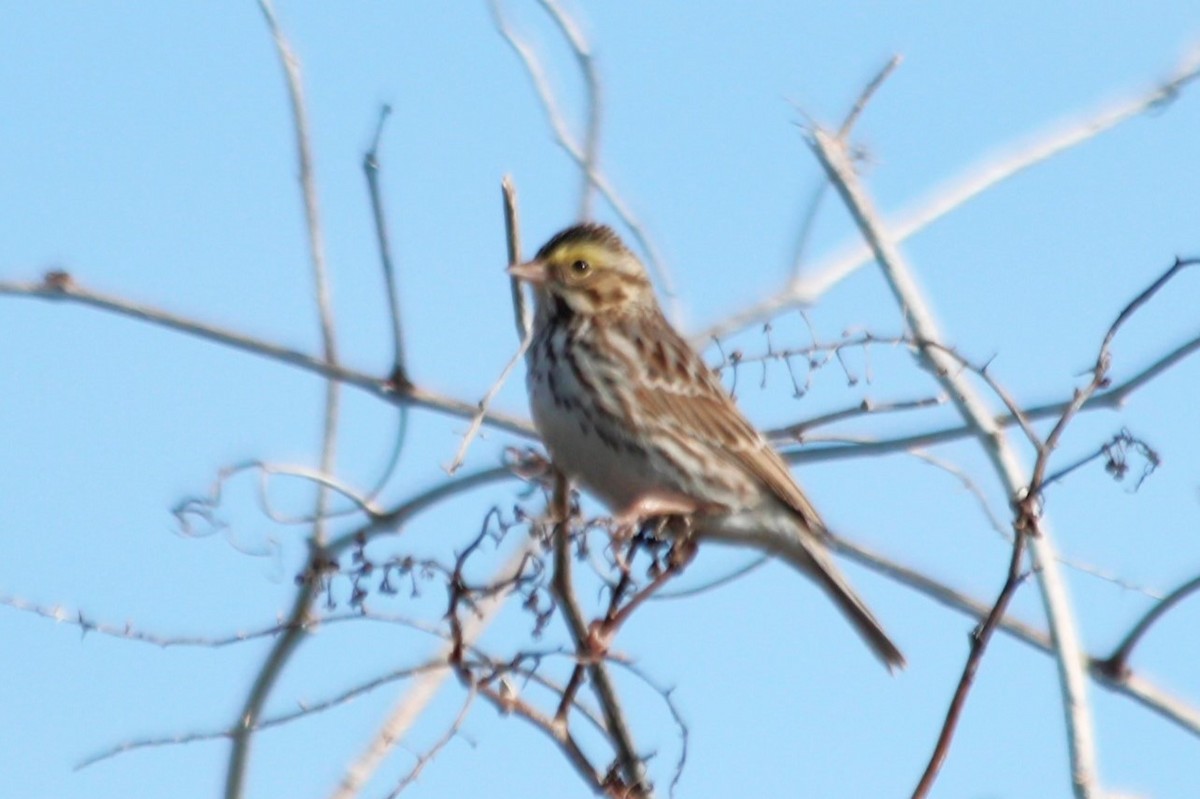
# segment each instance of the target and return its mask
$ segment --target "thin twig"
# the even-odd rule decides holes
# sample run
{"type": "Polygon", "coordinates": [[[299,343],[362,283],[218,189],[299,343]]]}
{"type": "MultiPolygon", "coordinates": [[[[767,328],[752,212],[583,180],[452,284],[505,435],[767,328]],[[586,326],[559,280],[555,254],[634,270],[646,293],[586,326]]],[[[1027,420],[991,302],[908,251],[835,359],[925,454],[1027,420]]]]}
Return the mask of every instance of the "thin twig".
{"type": "Polygon", "coordinates": [[[766,435],[773,440],[786,439],[794,441],[803,441],[807,432],[820,427],[869,415],[904,412],[945,405],[947,398],[943,395],[909,400],[902,400],[890,402],[877,402],[867,398],[846,408],[812,417],[797,423],[769,430],[766,435]]]}
{"type": "Polygon", "coordinates": [[[417,780],[424,769],[445,746],[458,735],[477,694],[474,690],[468,689],[466,697],[458,714],[446,731],[431,747],[418,757],[417,761],[407,774],[401,779],[393,790],[387,794],[386,799],[394,799],[410,785],[417,780]]]}
{"type": "MultiPolygon", "coordinates": [[[[518,197],[514,181],[511,176],[505,175],[501,182],[508,264],[515,264],[522,261],[522,254],[518,197]]],[[[514,320],[519,341],[525,340],[529,335],[533,322],[532,312],[525,292],[518,278],[510,276],[510,287],[514,320]]]]}
{"type": "Polygon", "coordinates": [[[791,280],[797,280],[805,263],[805,256],[815,225],[818,214],[821,208],[829,186],[828,181],[823,177],[813,190],[807,203],[795,241],[791,263],[791,280]]]}
{"type": "MultiPolygon", "coordinates": [[[[524,357],[532,342],[534,330],[523,287],[517,277],[510,277],[510,287],[512,294],[514,319],[520,338],[520,343],[517,351],[508,362],[497,379],[479,403],[478,408],[453,460],[447,468],[447,472],[452,475],[461,467],[471,444],[481,427],[492,401],[502,388],[515,367],[524,357]]],[[[521,262],[520,229],[516,190],[510,177],[506,175],[502,180],[502,193],[506,234],[508,264],[521,262]]]]}
{"type": "Polygon", "coordinates": [[[1113,339],[1128,319],[1153,297],[1161,289],[1184,269],[1200,264],[1200,258],[1185,258],[1177,257],[1172,265],[1152,283],[1123,308],[1109,328],[1101,345],[1099,359],[1108,351],[1113,339]]]}
{"type": "Polygon", "coordinates": [[[447,614],[451,630],[451,648],[448,660],[463,684],[492,704],[497,711],[504,715],[514,715],[525,720],[556,743],[566,758],[585,782],[597,794],[605,793],[605,779],[584,753],[569,729],[569,725],[547,715],[523,699],[501,678],[508,668],[497,669],[480,676],[464,656],[467,648],[463,635],[463,625],[459,612],[460,604],[471,604],[462,576],[462,567],[466,557],[482,541],[480,536],[458,557],[450,583],[450,599],[447,614]],[[493,686],[499,678],[500,689],[493,686]]]}
{"type": "MultiPolygon", "coordinates": [[[[977,435],[977,431],[969,424],[960,424],[887,439],[872,440],[859,437],[848,444],[839,443],[826,447],[809,446],[801,450],[792,450],[782,454],[791,463],[830,461],[849,458],[868,457],[905,451],[915,447],[933,446],[977,435]]],[[[1080,411],[1119,408],[1137,391],[1176,364],[1200,349],[1200,336],[1173,349],[1116,386],[1093,395],[1081,406],[1080,411]]],[[[1071,403],[1070,399],[1022,409],[1024,418],[1029,421],[1058,417],[1071,403]]],[[[1000,429],[1018,424],[1017,418],[1011,414],[997,414],[992,421],[1000,429]]],[[[768,435],[776,436],[780,431],[768,431],[768,435]]]]}
{"type": "Polygon", "coordinates": [[[886,80],[904,60],[901,54],[895,54],[889,60],[865,86],[837,132],[836,137],[843,140],[848,139],[856,122],[874,95],[886,80]]]}
{"type": "MultiPolygon", "coordinates": [[[[338,359],[321,223],[314,181],[310,140],[299,62],[277,22],[270,0],[259,0],[259,6],[271,34],[285,74],[292,110],[310,256],[313,271],[324,362],[336,366],[338,359]]],[[[304,581],[297,591],[284,633],[277,639],[258,673],[233,730],[233,739],[226,776],[225,799],[238,799],[242,796],[252,736],[271,690],[287,662],[302,640],[318,581],[314,578],[304,581]]],[[[319,472],[332,476],[335,463],[340,389],[338,381],[327,379],[319,472]]],[[[329,492],[320,484],[317,489],[316,508],[306,571],[311,574],[319,570],[325,536],[325,521],[329,492]]]]}
{"type": "Polygon", "coordinates": [[[1004,521],[1000,517],[992,508],[981,487],[960,467],[953,463],[920,449],[912,449],[908,454],[925,463],[950,475],[957,480],[966,491],[972,495],[989,524],[994,530],[1003,535],[1007,532],[1004,521]]]}
{"type": "MultiPolygon", "coordinates": [[[[393,109],[385,103],[381,108],[370,148],[364,155],[362,167],[366,178],[384,279],[389,317],[392,331],[393,363],[389,381],[392,385],[403,386],[411,383],[408,373],[398,283],[379,181],[380,168],[379,149],[385,124],[393,109]]],[[[367,496],[373,499],[383,490],[397,467],[407,436],[409,407],[402,403],[399,407],[398,427],[384,467],[367,496]]]]}
{"type": "Polygon", "coordinates": [[[546,715],[518,697],[507,696],[489,685],[470,683],[475,686],[481,696],[488,700],[501,713],[515,715],[526,720],[535,728],[543,732],[557,744],[564,754],[567,760],[594,792],[599,795],[605,793],[605,782],[603,776],[591,763],[565,725],[557,724],[553,718],[546,715]]]}
{"type": "Polygon", "coordinates": [[[758,555],[747,563],[715,579],[707,581],[697,586],[669,591],[660,591],[651,598],[655,601],[681,599],[695,596],[730,584],[748,575],[774,559],[771,555],[758,555]]]}
{"type": "Polygon", "coordinates": [[[470,446],[482,426],[492,401],[503,387],[513,370],[523,359],[532,341],[534,331],[530,328],[514,354],[510,359],[498,377],[478,404],[478,410],[462,440],[453,460],[446,468],[447,474],[454,475],[463,464],[470,446]]]}
{"type": "MultiPolygon", "coordinates": [[[[292,111],[301,191],[305,214],[305,223],[317,305],[323,360],[328,364],[338,364],[338,357],[330,285],[326,260],[323,231],[316,190],[310,132],[302,79],[300,62],[279,24],[270,0],[259,0],[259,5],[274,42],[284,73],[292,111]]],[[[339,381],[327,380],[321,445],[320,472],[331,476],[334,472],[340,399],[339,381]]],[[[325,536],[325,518],[330,492],[318,485],[313,537],[319,547],[325,536]]]]}
{"type": "MultiPolygon", "coordinates": [[[[21,612],[29,613],[57,623],[78,627],[83,635],[96,634],[127,641],[146,644],[163,649],[182,647],[218,649],[263,638],[274,637],[283,632],[283,623],[279,621],[254,629],[212,636],[186,635],[167,635],[141,629],[128,622],[118,624],[96,620],[80,610],[71,612],[61,606],[40,605],[14,596],[0,595],[0,604],[21,612]]],[[[320,616],[320,626],[365,620],[398,625],[444,639],[446,633],[435,625],[405,616],[379,613],[362,609],[320,616]]]]}
{"type": "Polygon", "coordinates": [[[418,494],[386,513],[379,515],[360,527],[331,540],[325,549],[328,558],[334,558],[343,552],[355,546],[359,546],[381,535],[396,533],[401,526],[417,514],[437,504],[448,497],[494,482],[514,477],[513,469],[517,466],[498,466],[445,480],[418,494]]]}
{"type": "Polygon", "coordinates": [[[190,514],[208,514],[221,504],[225,485],[233,478],[246,471],[256,471],[259,475],[257,498],[261,511],[273,522],[284,525],[313,524],[315,516],[311,514],[295,516],[287,515],[276,509],[270,499],[270,478],[274,476],[294,477],[328,489],[350,501],[352,507],[339,511],[328,511],[325,518],[329,519],[361,513],[371,516],[380,515],[384,511],[375,505],[369,497],[359,495],[352,487],[334,477],[322,474],[311,468],[293,465],[276,464],[252,458],[220,469],[209,491],[208,496],[189,497],[177,503],[171,511],[186,527],[184,517],[190,514]]]}
{"type": "Polygon", "coordinates": [[[927,796],[946,757],[959,719],[982,658],[993,633],[1004,616],[1011,599],[1022,581],[1021,570],[1027,533],[1019,530],[1015,537],[1005,582],[1000,593],[986,617],[971,635],[970,652],[955,692],[948,708],[942,728],[926,768],[912,795],[913,799],[922,799],[927,796]]]}
{"type": "Polygon", "coordinates": [[[393,365],[392,380],[398,383],[408,382],[406,362],[403,328],[399,303],[398,283],[392,254],[389,234],[379,181],[380,166],[379,157],[379,147],[386,122],[392,111],[390,104],[381,107],[371,146],[364,155],[362,167],[366,177],[380,258],[384,277],[389,316],[391,322],[393,350],[393,365]]]}
{"type": "MultiPolygon", "coordinates": [[[[430,672],[445,672],[450,669],[444,661],[432,660],[416,666],[396,669],[316,702],[304,703],[296,709],[259,720],[252,729],[256,732],[282,726],[300,719],[327,711],[345,704],[388,684],[430,672]]],[[[124,743],[93,755],[78,763],[75,770],[80,770],[122,754],[141,749],[236,737],[238,727],[230,728],[155,738],[150,738],[124,743]]]]}
{"type": "Polygon", "coordinates": [[[224,796],[228,799],[236,799],[242,795],[252,734],[260,726],[263,707],[270,692],[291,656],[298,648],[304,638],[318,583],[317,579],[306,579],[299,586],[281,635],[277,637],[257,674],[237,720],[229,732],[233,743],[227,769],[224,796]]]}
{"type": "Polygon", "coordinates": [[[1110,656],[1099,664],[1113,679],[1121,679],[1128,676],[1129,670],[1128,662],[1135,647],[1158,619],[1162,617],[1165,613],[1189,595],[1200,589],[1200,575],[1184,583],[1154,605],[1134,626],[1110,656]]]}

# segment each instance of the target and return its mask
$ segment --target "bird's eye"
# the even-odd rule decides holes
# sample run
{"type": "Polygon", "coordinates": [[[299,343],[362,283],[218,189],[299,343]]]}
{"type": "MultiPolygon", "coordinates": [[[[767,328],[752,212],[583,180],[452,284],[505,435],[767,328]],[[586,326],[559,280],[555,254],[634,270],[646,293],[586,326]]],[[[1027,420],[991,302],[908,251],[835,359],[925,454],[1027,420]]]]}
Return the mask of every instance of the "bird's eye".
{"type": "Polygon", "coordinates": [[[590,265],[587,261],[581,260],[576,260],[571,265],[571,270],[577,275],[584,275],[591,269],[590,265]]]}

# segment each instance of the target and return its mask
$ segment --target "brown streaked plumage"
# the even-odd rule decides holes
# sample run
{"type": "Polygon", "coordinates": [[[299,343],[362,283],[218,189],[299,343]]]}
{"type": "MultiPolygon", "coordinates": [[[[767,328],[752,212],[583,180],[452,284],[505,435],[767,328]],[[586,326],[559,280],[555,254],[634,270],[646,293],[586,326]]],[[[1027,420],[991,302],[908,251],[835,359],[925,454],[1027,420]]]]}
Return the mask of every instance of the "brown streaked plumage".
{"type": "Polygon", "coordinates": [[[711,370],[662,315],[643,265],[610,228],[586,223],[569,228],[552,237],[529,263],[510,266],[509,273],[533,285],[536,299],[535,336],[527,356],[529,389],[534,422],[556,466],[608,505],[618,518],[630,521],[665,515],[687,515],[697,537],[750,545],[778,556],[819,583],[888,668],[904,666],[904,658],[832,561],[822,537],[827,533],[817,512],[797,484],[783,459],[743,416],[711,370]]]}

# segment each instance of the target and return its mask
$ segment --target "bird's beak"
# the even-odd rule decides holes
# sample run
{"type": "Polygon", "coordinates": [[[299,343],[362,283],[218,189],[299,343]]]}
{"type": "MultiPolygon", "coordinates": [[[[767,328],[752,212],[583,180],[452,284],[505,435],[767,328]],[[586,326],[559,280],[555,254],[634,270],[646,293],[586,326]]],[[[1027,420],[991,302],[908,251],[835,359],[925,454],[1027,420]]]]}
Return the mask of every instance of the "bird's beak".
{"type": "Polygon", "coordinates": [[[548,280],[548,263],[538,260],[534,260],[523,263],[510,265],[507,269],[508,274],[518,280],[530,283],[535,286],[541,285],[548,280]]]}

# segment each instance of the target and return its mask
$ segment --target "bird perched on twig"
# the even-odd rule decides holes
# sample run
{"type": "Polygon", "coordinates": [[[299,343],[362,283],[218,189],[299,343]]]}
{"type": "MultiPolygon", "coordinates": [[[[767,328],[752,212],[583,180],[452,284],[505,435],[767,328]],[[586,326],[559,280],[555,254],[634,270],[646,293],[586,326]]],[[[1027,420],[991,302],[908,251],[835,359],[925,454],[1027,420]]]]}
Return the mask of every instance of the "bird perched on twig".
{"type": "Polygon", "coordinates": [[[890,668],[904,666],[905,659],[835,565],[823,540],[827,529],[779,455],[741,413],[709,367],[663,316],[643,264],[609,227],[583,223],[557,233],[530,262],[509,266],[508,273],[535,288],[534,337],[527,353],[528,386],[534,423],[557,469],[605,503],[620,522],[631,524],[658,517],[683,517],[696,538],[746,544],[778,556],[815,581],[827,592],[874,652],[890,668]]]}

